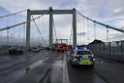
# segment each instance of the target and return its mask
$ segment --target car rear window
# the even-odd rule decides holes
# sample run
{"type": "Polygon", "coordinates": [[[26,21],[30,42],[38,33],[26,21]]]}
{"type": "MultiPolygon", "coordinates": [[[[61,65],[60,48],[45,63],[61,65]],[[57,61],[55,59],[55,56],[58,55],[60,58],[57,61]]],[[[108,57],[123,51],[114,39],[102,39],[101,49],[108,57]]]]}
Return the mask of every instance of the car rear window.
{"type": "Polygon", "coordinates": [[[78,49],[84,49],[84,47],[78,47],[78,49]]]}
{"type": "Polygon", "coordinates": [[[86,54],[90,55],[93,54],[89,51],[77,51],[77,55],[86,55],[86,54]]]}

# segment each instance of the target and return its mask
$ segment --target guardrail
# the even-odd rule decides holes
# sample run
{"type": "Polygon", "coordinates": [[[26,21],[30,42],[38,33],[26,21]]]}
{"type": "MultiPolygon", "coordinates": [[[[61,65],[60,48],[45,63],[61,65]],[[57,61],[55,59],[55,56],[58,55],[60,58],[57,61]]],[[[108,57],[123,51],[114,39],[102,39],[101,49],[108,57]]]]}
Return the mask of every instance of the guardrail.
{"type": "Polygon", "coordinates": [[[121,61],[124,61],[124,41],[116,41],[112,42],[107,42],[103,43],[95,44],[90,45],[90,49],[94,52],[95,55],[97,55],[110,58],[113,59],[121,61]]]}

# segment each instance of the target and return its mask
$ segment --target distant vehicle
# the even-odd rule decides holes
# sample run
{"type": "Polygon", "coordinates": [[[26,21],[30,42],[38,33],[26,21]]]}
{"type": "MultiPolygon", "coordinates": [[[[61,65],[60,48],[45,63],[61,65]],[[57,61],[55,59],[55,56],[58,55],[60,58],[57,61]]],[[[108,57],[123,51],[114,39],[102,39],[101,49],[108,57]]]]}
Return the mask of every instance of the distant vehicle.
{"type": "Polygon", "coordinates": [[[54,51],[63,52],[67,51],[68,47],[68,39],[56,39],[56,44],[55,42],[52,46],[52,50],[54,51]]]}
{"type": "Polygon", "coordinates": [[[53,51],[57,51],[57,49],[59,45],[60,44],[52,44],[52,49],[53,51]]]}
{"type": "Polygon", "coordinates": [[[64,43],[63,43],[59,44],[59,45],[57,49],[57,51],[62,52],[67,51],[68,47],[68,45],[64,43]]]}
{"type": "Polygon", "coordinates": [[[92,67],[94,67],[95,62],[95,58],[93,54],[90,50],[86,50],[78,49],[79,50],[74,50],[74,53],[70,55],[70,62],[72,66],[77,65],[88,65],[92,67]]]}
{"type": "Polygon", "coordinates": [[[31,46],[29,49],[28,47],[28,51],[31,52],[32,50],[31,46]]]}
{"type": "Polygon", "coordinates": [[[10,56],[12,54],[18,55],[19,54],[23,54],[23,50],[19,49],[21,48],[12,47],[10,49],[9,47],[9,52],[10,56]]]}
{"type": "Polygon", "coordinates": [[[51,50],[51,48],[50,47],[46,47],[46,50],[51,50]]]}
{"type": "Polygon", "coordinates": [[[33,47],[32,50],[32,52],[40,52],[40,49],[36,47],[33,47]]]}
{"type": "Polygon", "coordinates": [[[41,47],[38,49],[43,50],[46,48],[41,47]]]}

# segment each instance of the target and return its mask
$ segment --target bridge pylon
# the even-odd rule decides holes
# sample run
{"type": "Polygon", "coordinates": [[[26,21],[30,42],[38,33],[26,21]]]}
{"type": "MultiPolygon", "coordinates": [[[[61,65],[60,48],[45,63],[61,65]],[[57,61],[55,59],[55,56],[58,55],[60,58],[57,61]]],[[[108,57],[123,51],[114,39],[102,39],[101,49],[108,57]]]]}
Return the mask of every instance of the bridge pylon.
{"type": "Polygon", "coordinates": [[[31,30],[30,29],[31,15],[47,15],[45,14],[49,15],[49,45],[51,48],[53,41],[53,27],[52,23],[53,15],[69,14],[72,14],[73,22],[72,21],[73,35],[73,45],[76,46],[77,42],[77,37],[76,22],[76,9],[74,8],[71,10],[53,10],[51,6],[49,9],[50,10],[29,10],[28,8],[27,13],[27,19],[26,34],[26,47],[30,47],[30,32],[31,30]]]}

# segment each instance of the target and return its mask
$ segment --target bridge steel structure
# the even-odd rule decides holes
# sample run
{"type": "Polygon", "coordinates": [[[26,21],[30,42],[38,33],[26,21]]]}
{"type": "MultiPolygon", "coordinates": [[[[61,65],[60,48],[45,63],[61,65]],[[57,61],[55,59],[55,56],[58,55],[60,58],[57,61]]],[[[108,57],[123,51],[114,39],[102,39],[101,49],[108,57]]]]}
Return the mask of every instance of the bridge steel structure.
{"type": "Polygon", "coordinates": [[[49,15],[49,45],[51,48],[53,41],[53,24],[52,26],[53,22],[52,24],[53,15],[69,14],[72,14],[72,21],[73,35],[73,45],[76,46],[77,42],[77,38],[76,33],[77,35],[76,24],[76,9],[74,8],[71,10],[53,10],[51,6],[49,9],[50,10],[29,10],[28,8],[27,13],[27,18],[26,33],[26,47],[29,47],[30,45],[30,24],[31,20],[30,22],[31,18],[31,15],[41,15],[42,14],[47,15],[45,14],[49,15]]]}

